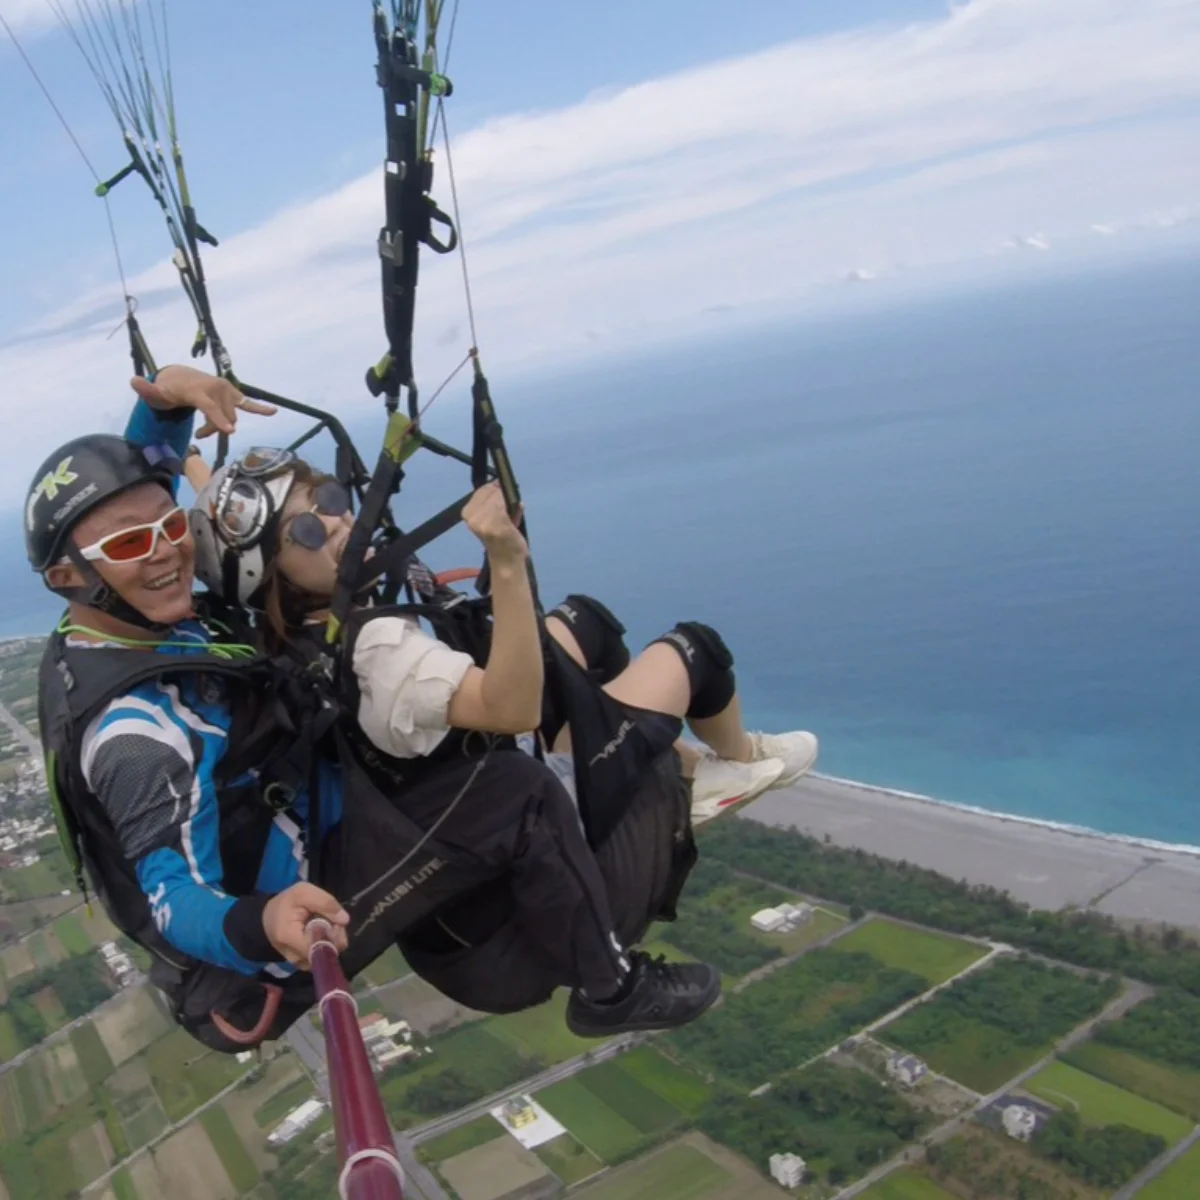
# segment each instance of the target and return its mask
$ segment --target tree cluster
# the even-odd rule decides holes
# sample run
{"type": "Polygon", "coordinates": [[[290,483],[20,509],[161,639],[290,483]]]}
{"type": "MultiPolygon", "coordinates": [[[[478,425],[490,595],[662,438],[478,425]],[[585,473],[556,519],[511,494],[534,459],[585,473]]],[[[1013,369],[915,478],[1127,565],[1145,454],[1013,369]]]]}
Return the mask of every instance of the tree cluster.
{"type": "Polygon", "coordinates": [[[1097,1128],[1086,1126],[1075,1112],[1062,1111],[1054,1115],[1034,1136],[1032,1144],[1036,1151],[1091,1185],[1103,1188],[1115,1188],[1128,1181],[1168,1147],[1166,1141],[1160,1136],[1119,1124],[1097,1128]]]}
{"type": "Polygon", "coordinates": [[[1159,934],[1141,927],[1128,934],[1111,918],[1095,913],[1037,911],[997,889],[966,883],[902,861],[897,862],[861,851],[828,846],[793,829],[786,830],[737,819],[712,822],[699,833],[702,854],[808,894],[886,913],[952,932],[991,938],[1081,966],[1124,974],[1154,983],[1175,986],[1200,996],[1200,944],[1170,928],[1159,934]]]}
{"type": "Polygon", "coordinates": [[[1168,989],[1138,1005],[1119,1021],[1105,1024],[1096,1033],[1097,1040],[1129,1050],[1148,1058],[1174,1066],[1178,1065],[1200,1070],[1200,999],[1178,989],[1168,989]]]}

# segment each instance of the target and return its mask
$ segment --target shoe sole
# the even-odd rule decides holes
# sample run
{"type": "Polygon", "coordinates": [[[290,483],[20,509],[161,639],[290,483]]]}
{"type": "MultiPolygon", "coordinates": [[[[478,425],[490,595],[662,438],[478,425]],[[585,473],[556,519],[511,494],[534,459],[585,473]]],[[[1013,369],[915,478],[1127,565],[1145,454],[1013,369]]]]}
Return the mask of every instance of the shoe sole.
{"type": "Polygon", "coordinates": [[[566,1021],[567,1029],[576,1036],[593,1038],[600,1037],[614,1037],[626,1034],[672,1030],[680,1028],[696,1020],[709,1010],[721,995],[722,989],[722,980],[717,975],[710,990],[703,998],[702,1006],[684,1020],[667,1023],[661,1021],[642,1021],[594,1030],[579,1025],[567,1014],[566,1021]]]}

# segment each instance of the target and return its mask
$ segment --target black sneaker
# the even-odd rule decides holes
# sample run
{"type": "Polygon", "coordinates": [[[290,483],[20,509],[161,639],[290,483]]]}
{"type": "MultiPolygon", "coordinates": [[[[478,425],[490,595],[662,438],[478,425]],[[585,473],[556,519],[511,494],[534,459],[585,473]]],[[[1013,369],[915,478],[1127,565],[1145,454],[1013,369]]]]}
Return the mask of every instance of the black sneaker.
{"type": "Polygon", "coordinates": [[[644,952],[634,951],[629,954],[633,979],[625,997],[609,1002],[598,1002],[590,999],[577,989],[571,993],[566,1012],[566,1023],[571,1032],[580,1037],[604,1037],[624,1033],[678,1028],[699,1017],[716,1001],[721,991],[721,976],[717,969],[707,964],[692,962],[667,962],[664,956],[652,958],[644,952]]]}

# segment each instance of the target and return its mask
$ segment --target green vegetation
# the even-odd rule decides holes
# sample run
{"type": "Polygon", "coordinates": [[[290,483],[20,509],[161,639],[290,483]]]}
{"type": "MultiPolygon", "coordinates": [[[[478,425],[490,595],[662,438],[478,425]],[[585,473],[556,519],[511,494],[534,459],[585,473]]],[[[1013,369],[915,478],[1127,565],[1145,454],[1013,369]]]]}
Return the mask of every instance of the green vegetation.
{"type": "Polygon", "coordinates": [[[117,1200],[141,1200],[126,1169],[122,1168],[110,1178],[110,1184],[117,1200]]]}
{"type": "Polygon", "coordinates": [[[362,971],[355,981],[356,986],[377,987],[396,981],[411,974],[411,969],[397,948],[392,947],[362,971]]]}
{"type": "Polygon", "coordinates": [[[725,864],[701,857],[689,878],[687,887],[678,907],[678,921],[657,928],[658,936],[694,958],[714,964],[731,977],[739,977],[781,956],[780,946],[766,944],[753,936],[749,924],[749,914],[780,901],[781,895],[777,889],[738,877],[725,864]]]}
{"type": "Polygon", "coordinates": [[[25,1048],[26,1043],[12,1013],[6,1012],[0,1012],[0,1061],[9,1061],[17,1056],[25,1048]]]}
{"type": "Polygon", "coordinates": [[[1138,1200],[1180,1200],[1184,1197],[1200,1195],[1200,1143],[1190,1148],[1165,1170],[1144,1186],[1137,1194],[1138,1200]]]}
{"type": "Polygon", "coordinates": [[[536,1100],[596,1156],[612,1165],[641,1153],[684,1123],[684,1105],[673,1102],[672,1095],[686,1100],[688,1108],[693,1112],[707,1090],[705,1085],[652,1051],[637,1051],[595,1066],[539,1092],[536,1100]]]}
{"type": "Polygon", "coordinates": [[[796,831],[764,826],[750,819],[709,822],[698,834],[702,855],[786,886],[864,909],[879,911],[951,932],[990,938],[1081,966],[1120,973],[1158,984],[1176,985],[1200,997],[1200,944],[1169,927],[1160,934],[1141,928],[1127,934],[1113,919],[1095,912],[1033,910],[997,889],[968,884],[913,865],[823,843],[796,831]]]}
{"type": "Polygon", "coordinates": [[[246,1069],[232,1057],[210,1051],[194,1040],[185,1031],[177,1028],[151,1045],[144,1053],[144,1060],[150,1073],[152,1084],[170,1121],[180,1121],[232,1082],[246,1069]]]}
{"type": "Polygon", "coordinates": [[[755,1164],[763,1164],[783,1146],[805,1157],[811,1171],[831,1185],[842,1185],[889,1158],[918,1137],[929,1120],[911,1108],[895,1090],[886,1087],[862,1071],[842,1070],[823,1060],[804,1070],[780,1077],[768,1092],[753,1098],[729,1091],[720,1092],[701,1117],[699,1127],[711,1137],[725,1143],[755,1164]]]}
{"type": "Polygon", "coordinates": [[[69,955],[76,956],[87,955],[93,948],[93,944],[76,915],[68,914],[60,919],[55,926],[55,931],[60,942],[69,955]]]}
{"type": "Polygon", "coordinates": [[[254,1113],[255,1124],[260,1128],[271,1128],[281,1121],[288,1113],[313,1096],[313,1085],[306,1075],[295,1081],[268,1098],[254,1113]]]}
{"type": "Polygon", "coordinates": [[[210,1107],[200,1114],[200,1122],[213,1145],[232,1183],[239,1193],[246,1192],[258,1184],[260,1174],[234,1127],[228,1113],[218,1104],[210,1107]]]}
{"type": "Polygon", "coordinates": [[[919,930],[884,919],[872,919],[833,943],[832,948],[840,952],[867,953],[887,966],[908,970],[921,976],[931,985],[941,983],[958,974],[987,953],[984,949],[959,939],[919,930]]]}
{"type": "Polygon", "coordinates": [[[705,1081],[651,1047],[640,1047],[624,1054],[619,1060],[621,1071],[684,1113],[695,1117],[711,1099],[712,1089],[705,1081]]]}
{"type": "Polygon", "coordinates": [[[1178,989],[1166,989],[1135,1007],[1120,1020],[1102,1026],[1095,1035],[1098,1041],[1132,1051],[1153,1060],[1200,1070],[1200,999],[1178,989]]]}
{"type": "Polygon", "coordinates": [[[1077,1112],[1084,1124],[1090,1126],[1124,1125],[1163,1138],[1168,1145],[1174,1144],[1191,1132],[1193,1122],[1152,1102],[1065,1063],[1056,1061],[1040,1072],[1023,1086],[1033,1094],[1064,1110],[1077,1112]]]}
{"type": "Polygon", "coordinates": [[[978,1125],[968,1125],[962,1133],[944,1144],[928,1147],[925,1161],[938,1181],[944,1182],[955,1196],[970,1200],[1101,1200],[1102,1193],[1091,1188],[1046,1159],[1037,1155],[1028,1145],[978,1125]]]}
{"type": "Polygon", "coordinates": [[[549,1065],[544,1060],[523,1055],[491,1034],[483,1025],[473,1024],[460,1027],[432,1042],[434,1054],[399,1064],[383,1077],[381,1088],[386,1106],[396,1124],[402,1128],[422,1120],[454,1111],[539,1073],[549,1065]]]}
{"type": "Polygon", "coordinates": [[[717,1076],[752,1088],[789,1068],[796,1067],[926,989],[925,980],[914,973],[883,966],[868,955],[838,953],[829,948],[814,951],[741,992],[726,995],[725,1003],[702,1019],[673,1033],[668,1040],[681,1054],[717,1076]]]}
{"type": "Polygon", "coordinates": [[[682,1144],[666,1148],[648,1157],[616,1179],[606,1180],[586,1190],[587,1200],[699,1200],[730,1183],[730,1175],[725,1169],[694,1147],[682,1144]]]}
{"type": "Polygon", "coordinates": [[[535,1148],[534,1154],[568,1187],[592,1176],[602,1169],[602,1163],[569,1134],[564,1134],[535,1148]]]}
{"type": "Polygon", "coordinates": [[[1007,958],[969,976],[885,1028],[883,1038],[926,1059],[933,1068],[981,1092],[991,1091],[1046,1052],[1058,1039],[1096,1013],[1120,990],[1114,978],[1083,978],[1064,968],[1049,967],[1028,958],[1007,958]]]}
{"type": "Polygon", "coordinates": [[[545,1004],[526,1011],[492,1018],[485,1023],[485,1027],[492,1036],[509,1045],[520,1054],[552,1064],[566,1061],[591,1051],[599,1044],[596,1040],[575,1037],[565,1025],[566,990],[561,989],[545,1004]]]}
{"type": "Polygon", "coordinates": [[[863,1200],[956,1200],[953,1196],[928,1177],[906,1169],[902,1169],[892,1173],[863,1193],[863,1200]]]}
{"type": "Polygon", "coordinates": [[[507,1136],[505,1129],[494,1117],[489,1114],[472,1121],[420,1145],[420,1156],[432,1164],[440,1163],[503,1136],[507,1136]]]}
{"type": "Polygon", "coordinates": [[[53,966],[59,958],[56,948],[51,942],[49,936],[46,931],[37,931],[29,937],[27,944],[36,969],[43,970],[53,966]]]}
{"type": "Polygon", "coordinates": [[[81,1069],[89,1086],[93,1088],[97,1087],[116,1069],[110,1056],[92,1021],[70,1031],[69,1039],[76,1052],[81,1069]]]}
{"type": "Polygon", "coordinates": [[[1063,1061],[1184,1115],[1195,1121],[1200,1121],[1200,1071],[1150,1060],[1116,1046],[1091,1040],[1063,1056],[1063,1061]]]}
{"type": "Polygon", "coordinates": [[[1163,1137],[1119,1124],[1097,1128],[1086,1125],[1077,1114],[1059,1111],[1034,1136],[1032,1145],[1038,1153],[1061,1165],[1072,1174],[1097,1187],[1115,1188],[1128,1181],[1168,1147],[1163,1137]]]}
{"type": "Polygon", "coordinates": [[[48,1034],[69,1021],[86,1015],[113,995],[113,988],[99,954],[87,956],[58,963],[50,968],[22,976],[18,982],[11,984],[7,1010],[12,1020],[13,1032],[24,1048],[34,1045],[48,1034]],[[46,994],[51,989],[54,997],[46,994]]]}

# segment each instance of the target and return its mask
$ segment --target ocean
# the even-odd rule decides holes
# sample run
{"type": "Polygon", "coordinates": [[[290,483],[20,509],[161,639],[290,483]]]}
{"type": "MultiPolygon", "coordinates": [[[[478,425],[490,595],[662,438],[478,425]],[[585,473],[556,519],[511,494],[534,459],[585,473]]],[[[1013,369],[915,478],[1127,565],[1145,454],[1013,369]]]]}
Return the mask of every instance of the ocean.
{"type": "MultiPolygon", "coordinates": [[[[524,490],[539,577],[548,604],[568,590],[590,591],[609,603],[639,645],[684,618],[718,626],[734,651],[747,715],[756,728],[811,728],[822,737],[821,771],[955,802],[1140,838],[1200,845],[1200,535],[1200,336],[1200,260],[1190,258],[954,293],[891,305],[867,304],[748,333],[714,332],[700,343],[624,359],[591,358],[568,374],[493,389],[524,490]]],[[[41,628],[53,612],[20,567],[12,520],[0,556],[12,569],[13,586],[0,596],[0,634],[41,628]]],[[[414,470],[405,508],[428,514],[452,492],[446,466],[437,463],[423,476],[414,470]]],[[[461,533],[428,555],[438,567],[474,562],[475,550],[461,533]]]]}

